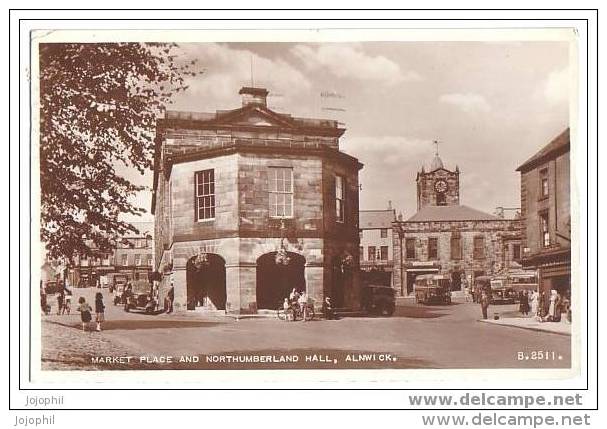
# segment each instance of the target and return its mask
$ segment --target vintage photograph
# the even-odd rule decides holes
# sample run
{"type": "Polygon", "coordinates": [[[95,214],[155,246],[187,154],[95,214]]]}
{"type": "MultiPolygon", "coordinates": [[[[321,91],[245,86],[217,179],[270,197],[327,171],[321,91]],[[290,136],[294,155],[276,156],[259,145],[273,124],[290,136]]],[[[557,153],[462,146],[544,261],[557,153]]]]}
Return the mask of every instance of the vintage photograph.
{"type": "Polygon", "coordinates": [[[32,108],[35,113],[33,152],[39,174],[31,203],[40,208],[31,240],[40,263],[33,267],[32,319],[39,328],[41,371],[330,369],[524,369],[571,369],[577,352],[572,341],[581,319],[577,306],[580,286],[572,272],[572,225],[576,224],[571,196],[570,145],[576,141],[574,93],[577,89],[576,41],[563,29],[553,36],[494,40],[479,33],[479,40],[429,40],[227,41],[165,36],[157,41],[106,41],[102,31],[94,38],[33,36],[32,108]]]}

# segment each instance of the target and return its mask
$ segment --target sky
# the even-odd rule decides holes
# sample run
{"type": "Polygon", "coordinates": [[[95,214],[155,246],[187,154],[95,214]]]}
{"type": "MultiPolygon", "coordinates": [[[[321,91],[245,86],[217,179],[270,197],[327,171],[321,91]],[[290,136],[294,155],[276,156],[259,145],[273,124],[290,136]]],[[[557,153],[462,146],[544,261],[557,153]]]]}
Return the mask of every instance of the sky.
{"type": "MultiPolygon", "coordinates": [[[[569,45],[565,42],[360,42],[356,43],[201,43],[180,45],[184,61],[195,59],[206,72],[188,82],[190,88],[174,100],[169,109],[207,112],[240,107],[239,88],[252,85],[269,89],[268,108],[297,116],[338,119],[347,130],[339,142],[341,150],[359,159],[365,165],[359,176],[362,187],[360,194],[360,210],[387,208],[388,202],[407,219],[416,212],[416,172],[431,162],[435,150],[434,139],[439,141],[439,153],[446,168],[452,170],[460,166],[460,203],[491,213],[497,206],[520,207],[520,177],[515,169],[569,125],[569,45]],[[323,92],[335,95],[331,97],[320,97],[323,92]]],[[[150,209],[151,191],[138,196],[137,202],[150,209]]],[[[152,177],[150,173],[136,181],[151,186],[152,177]]]]}

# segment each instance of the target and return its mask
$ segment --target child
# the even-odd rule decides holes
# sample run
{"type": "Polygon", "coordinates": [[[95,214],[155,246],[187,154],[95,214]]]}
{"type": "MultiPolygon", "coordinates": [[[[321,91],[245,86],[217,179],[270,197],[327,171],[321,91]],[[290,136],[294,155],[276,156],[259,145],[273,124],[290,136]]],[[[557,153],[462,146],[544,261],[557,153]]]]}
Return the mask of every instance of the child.
{"type": "Polygon", "coordinates": [[[65,293],[65,300],[62,311],[62,315],[63,314],[67,312],[68,316],[69,315],[71,310],[71,302],[72,292],[70,291],[68,291],[66,295],[65,293]]]}
{"type": "Polygon", "coordinates": [[[92,310],[91,306],[87,303],[84,297],[80,297],[78,300],[79,306],[77,310],[81,313],[82,330],[85,331],[90,322],[92,318],[91,314],[92,310]]]}
{"type": "Polygon", "coordinates": [[[101,324],[104,320],[104,311],[105,307],[103,301],[103,296],[101,292],[96,292],[95,303],[96,321],[97,325],[96,330],[101,332],[101,324]]]}

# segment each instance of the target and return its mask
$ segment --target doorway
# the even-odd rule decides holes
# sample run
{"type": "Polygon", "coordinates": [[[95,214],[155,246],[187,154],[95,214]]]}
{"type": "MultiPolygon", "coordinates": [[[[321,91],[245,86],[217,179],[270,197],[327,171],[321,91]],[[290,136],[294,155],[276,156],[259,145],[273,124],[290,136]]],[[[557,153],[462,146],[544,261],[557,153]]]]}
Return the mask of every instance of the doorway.
{"type": "Polygon", "coordinates": [[[256,280],[256,297],[258,309],[269,309],[276,310],[289,295],[292,289],[295,288],[300,291],[306,290],[305,273],[305,258],[297,253],[286,252],[290,262],[286,265],[276,263],[276,256],[277,252],[271,252],[263,255],[257,259],[256,280]]]}
{"type": "Polygon", "coordinates": [[[190,258],[186,264],[187,300],[187,310],[194,310],[199,307],[216,310],[225,310],[226,298],[226,286],[225,263],[224,259],[216,254],[206,253],[206,262],[198,265],[195,263],[197,256],[190,258]]]}

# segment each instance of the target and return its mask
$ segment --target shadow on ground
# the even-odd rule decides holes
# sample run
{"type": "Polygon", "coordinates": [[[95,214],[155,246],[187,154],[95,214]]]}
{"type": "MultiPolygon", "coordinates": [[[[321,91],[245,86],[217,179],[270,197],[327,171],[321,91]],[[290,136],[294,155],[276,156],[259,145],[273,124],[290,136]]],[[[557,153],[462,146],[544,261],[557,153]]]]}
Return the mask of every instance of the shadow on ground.
{"type": "MultiPolygon", "coordinates": [[[[222,322],[206,321],[163,320],[140,320],[131,319],[127,320],[112,320],[103,322],[102,326],[104,331],[119,330],[161,329],[178,328],[195,328],[206,327],[208,328],[223,324],[222,322]]],[[[69,328],[81,330],[83,325],[79,322],[63,323],[55,321],[49,321],[49,323],[62,326],[69,328]]],[[[92,328],[94,325],[94,320],[91,324],[92,328]]]]}

